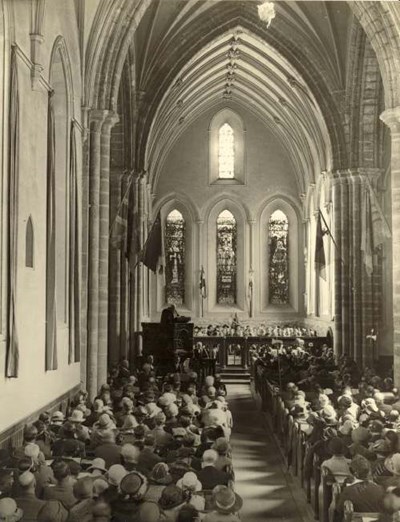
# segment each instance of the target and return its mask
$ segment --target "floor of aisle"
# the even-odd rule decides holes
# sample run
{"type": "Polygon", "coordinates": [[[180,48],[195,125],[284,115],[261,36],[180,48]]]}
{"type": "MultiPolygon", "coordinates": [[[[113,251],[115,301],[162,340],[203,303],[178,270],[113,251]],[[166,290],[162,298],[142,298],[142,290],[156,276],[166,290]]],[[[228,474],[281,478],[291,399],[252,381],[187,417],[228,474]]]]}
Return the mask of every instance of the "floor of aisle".
{"type": "Polygon", "coordinates": [[[241,519],[245,522],[309,522],[312,518],[310,509],[305,500],[304,492],[294,482],[291,475],[287,473],[281,454],[271,433],[266,424],[264,415],[254,399],[249,384],[233,384],[228,386],[228,395],[230,407],[233,415],[234,425],[231,441],[233,452],[233,461],[236,479],[235,484],[236,491],[243,499],[244,503],[241,512],[241,519]]]}

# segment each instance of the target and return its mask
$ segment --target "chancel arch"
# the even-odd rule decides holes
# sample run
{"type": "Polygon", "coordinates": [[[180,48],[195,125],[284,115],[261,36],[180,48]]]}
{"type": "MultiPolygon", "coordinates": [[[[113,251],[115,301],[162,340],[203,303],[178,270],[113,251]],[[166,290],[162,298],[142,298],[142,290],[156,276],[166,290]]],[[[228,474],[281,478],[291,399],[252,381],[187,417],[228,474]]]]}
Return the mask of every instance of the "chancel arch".
{"type": "Polygon", "coordinates": [[[298,213],[294,205],[286,199],[278,196],[264,205],[259,222],[259,269],[260,313],[297,313],[303,310],[301,299],[303,292],[302,286],[304,267],[302,252],[302,229],[299,222],[298,213]]]}

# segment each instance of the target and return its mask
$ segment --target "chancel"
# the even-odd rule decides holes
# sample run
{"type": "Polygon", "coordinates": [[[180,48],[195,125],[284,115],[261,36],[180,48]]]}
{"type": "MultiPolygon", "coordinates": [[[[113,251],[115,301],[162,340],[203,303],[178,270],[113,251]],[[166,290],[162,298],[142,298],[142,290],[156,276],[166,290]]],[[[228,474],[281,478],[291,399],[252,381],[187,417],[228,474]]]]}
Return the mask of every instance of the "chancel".
{"type": "Polygon", "coordinates": [[[0,0],[0,521],[121,522],[262,522],[266,520],[292,522],[394,522],[400,520],[400,33],[399,1],[274,0],[0,0]]]}

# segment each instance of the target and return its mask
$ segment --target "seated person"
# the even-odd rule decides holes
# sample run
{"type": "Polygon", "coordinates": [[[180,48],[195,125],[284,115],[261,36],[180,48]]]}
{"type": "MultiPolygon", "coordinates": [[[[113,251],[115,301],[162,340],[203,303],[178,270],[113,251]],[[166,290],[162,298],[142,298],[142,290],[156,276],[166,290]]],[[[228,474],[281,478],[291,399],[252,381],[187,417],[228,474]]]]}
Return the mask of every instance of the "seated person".
{"type": "Polygon", "coordinates": [[[362,512],[381,513],[383,510],[383,502],[385,491],[383,487],[378,485],[370,480],[371,469],[369,461],[364,457],[357,455],[351,460],[350,469],[354,477],[353,483],[345,487],[339,497],[334,514],[334,522],[340,522],[343,520],[344,508],[344,503],[348,500],[352,502],[354,508],[354,512],[362,512]]]}
{"type": "Polygon", "coordinates": [[[347,449],[342,439],[338,437],[333,437],[330,441],[328,446],[329,450],[332,454],[331,458],[323,462],[321,468],[322,469],[326,470],[329,474],[333,476],[336,482],[343,483],[347,477],[351,476],[350,465],[350,460],[345,457],[345,454],[347,449]]]}

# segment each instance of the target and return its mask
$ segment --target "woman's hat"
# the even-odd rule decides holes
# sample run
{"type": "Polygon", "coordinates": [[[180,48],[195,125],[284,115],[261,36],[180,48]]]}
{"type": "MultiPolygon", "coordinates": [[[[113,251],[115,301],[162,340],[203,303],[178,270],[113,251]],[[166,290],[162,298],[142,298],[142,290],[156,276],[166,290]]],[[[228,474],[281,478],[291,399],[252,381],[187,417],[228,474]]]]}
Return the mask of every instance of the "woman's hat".
{"type": "Polygon", "coordinates": [[[8,497],[0,499],[0,520],[9,520],[16,521],[21,520],[23,514],[22,510],[18,508],[16,503],[14,499],[8,497]]]}
{"type": "Polygon", "coordinates": [[[163,491],[158,503],[161,508],[166,510],[175,508],[184,502],[183,492],[180,488],[173,484],[166,487],[163,491]]]}
{"type": "Polygon", "coordinates": [[[103,413],[99,418],[98,422],[94,425],[97,427],[104,430],[109,429],[113,429],[116,427],[115,426],[109,415],[107,413],[103,413]]]}
{"type": "Polygon", "coordinates": [[[128,473],[125,468],[121,465],[119,464],[115,464],[110,467],[106,475],[109,484],[113,486],[118,487],[120,484],[122,480],[128,473]]]}
{"type": "Polygon", "coordinates": [[[235,513],[239,511],[243,505],[243,501],[240,496],[235,493],[232,489],[223,485],[219,485],[214,488],[213,493],[213,500],[215,508],[219,511],[225,513],[235,513]]]}
{"type": "Polygon", "coordinates": [[[162,462],[155,464],[149,476],[149,480],[154,483],[161,485],[169,485],[173,481],[172,477],[169,472],[169,466],[165,463],[162,462]]]}
{"type": "Polygon", "coordinates": [[[60,411],[56,411],[52,414],[51,418],[51,422],[54,423],[59,422],[57,423],[62,423],[65,419],[64,414],[60,411]]]}
{"type": "Polygon", "coordinates": [[[145,494],[148,488],[147,478],[136,470],[127,474],[121,481],[120,485],[120,489],[122,493],[128,495],[137,499],[141,499],[145,494]]]}
{"type": "Polygon", "coordinates": [[[83,412],[80,410],[75,410],[71,413],[73,414],[67,419],[71,422],[79,423],[83,423],[85,419],[84,416],[83,412]]]}
{"type": "Polygon", "coordinates": [[[198,492],[202,490],[202,485],[200,481],[198,480],[197,475],[193,472],[188,472],[176,483],[177,487],[183,490],[189,490],[193,492],[198,492]]]}
{"type": "Polygon", "coordinates": [[[93,470],[99,470],[103,472],[105,472],[107,471],[106,467],[105,460],[101,458],[95,458],[92,462],[88,469],[88,471],[93,470]]]}

